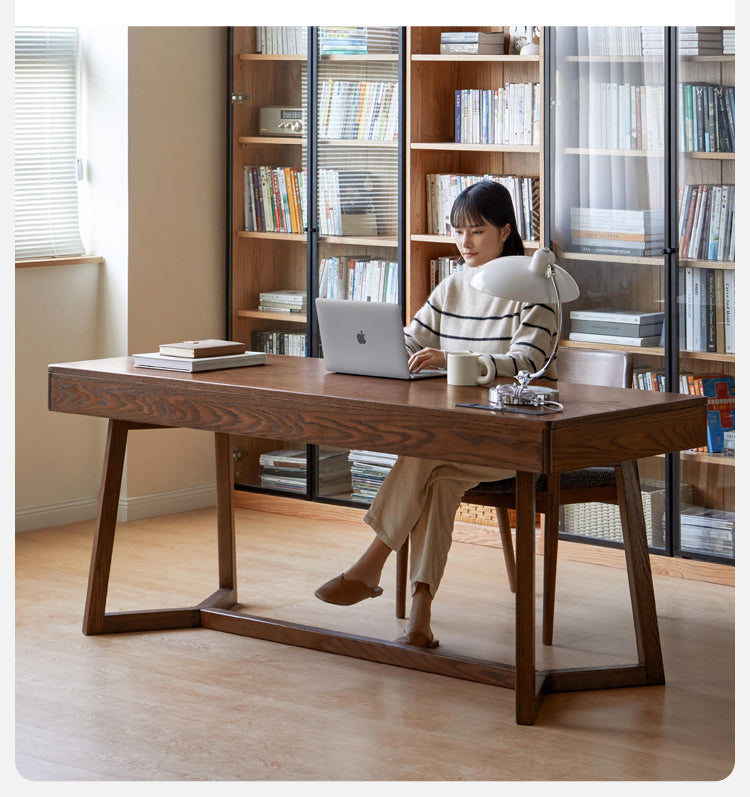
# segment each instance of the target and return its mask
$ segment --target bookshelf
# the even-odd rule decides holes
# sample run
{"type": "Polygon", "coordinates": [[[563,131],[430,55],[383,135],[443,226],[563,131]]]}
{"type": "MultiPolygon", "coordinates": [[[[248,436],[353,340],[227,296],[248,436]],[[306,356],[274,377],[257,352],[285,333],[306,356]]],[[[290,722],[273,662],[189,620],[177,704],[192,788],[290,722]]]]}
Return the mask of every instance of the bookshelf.
{"type": "MultiPolygon", "coordinates": [[[[582,298],[568,309],[625,307],[663,313],[675,336],[670,345],[630,346],[613,341],[601,344],[570,340],[568,317],[563,322],[563,346],[631,350],[638,373],[671,373],[672,389],[680,389],[679,375],[734,376],[734,352],[686,346],[685,269],[712,274],[713,285],[734,275],[734,260],[680,256],[677,226],[651,238],[676,253],[587,251],[571,241],[570,208],[590,206],[679,212],[681,186],[734,186],[734,151],[686,151],[680,144],[677,92],[683,83],[734,86],[734,55],[683,55],[671,84],[665,81],[665,55],[643,51],[640,29],[544,28],[537,55],[508,55],[508,27],[423,27],[369,29],[365,38],[337,49],[334,39],[322,46],[323,27],[282,34],[249,27],[231,29],[231,207],[229,222],[228,336],[253,344],[269,340],[297,354],[300,338],[307,356],[320,356],[312,299],[322,292],[351,291],[357,262],[397,264],[398,299],[409,319],[429,296],[437,268],[447,268],[457,252],[451,236],[435,226],[428,176],[511,177],[526,181],[517,201],[529,200],[530,222],[523,246],[530,255],[542,244],[553,246],[559,261],[582,286],[582,298]],[[245,166],[306,171],[306,196],[300,197],[305,221],[301,232],[247,228],[245,221],[245,166]],[[522,85],[527,112],[531,96],[531,139],[501,139],[494,91],[522,85]],[[503,32],[507,43],[504,54],[441,53],[441,31],[503,32]],[[302,108],[302,129],[297,136],[270,136],[260,131],[260,109],[271,105],[302,108]],[[303,314],[259,310],[259,293],[286,289],[306,290],[308,300],[303,314]],[[478,115],[465,127],[467,106],[478,115]],[[284,51],[292,39],[300,51],[284,51]],[[336,218],[322,218],[325,206],[336,218]],[[457,98],[464,103],[457,117],[457,98]]],[[[733,556],[681,546],[679,518],[684,505],[734,511],[734,456],[696,451],[639,463],[650,499],[671,516],[670,528],[657,530],[654,552],[731,563],[733,556]]],[[[300,449],[294,443],[240,438],[234,444],[237,488],[362,507],[389,464],[365,451],[346,456],[357,484],[331,493],[322,486],[318,451],[308,447],[306,489],[283,490],[283,481],[264,478],[260,461],[279,449],[300,449]]],[[[561,529],[570,539],[596,541],[591,521],[579,534],[561,529]]],[[[326,462],[341,462],[341,452],[326,452],[326,462]]]]}
{"type": "MultiPolygon", "coordinates": [[[[627,346],[614,335],[605,344],[567,340],[562,345],[630,350],[634,358],[636,388],[699,392],[714,377],[734,377],[734,347],[730,342],[733,319],[733,248],[730,244],[732,213],[720,213],[733,205],[734,167],[733,136],[719,123],[719,96],[724,102],[734,85],[734,55],[722,52],[710,55],[684,54],[693,34],[677,29],[553,28],[556,76],[555,113],[550,132],[554,189],[550,198],[552,222],[551,241],[561,263],[576,277],[583,294],[569,309],[632,309],[663,313],[665,334],[657,346],[627,346]],[[704,109],[705,134],[699,137],[692,101],[708,87],[713,87],[713,107],[704,109]],[[624,211],[642,211],[639,251],[624,211]],[[602,228],[593,209],[611,209],[613,224],[602,228]],[[665,62],[673,51],[676,75],[666,82],[665,62]],[[700,208],[702,185],[704,214],[689,212],[691,189],[694,207],[700,208]],[[712,251],[707,244],[713,230],[715,238],[712,251]],[[717,212],[713,224],[709,221],[711,207],[717,212]],[[575,231],[575,225],[591,228],[588,232],[575,231]],[[623,242],[629,229],[633,243],[623,242]]],[[[734,451],[701,451],[639,462],[643,482],[662,486],[668,528],[654,536],[653,549],[662,553],[732,563],[734,512],[734,451]],[[696,515],[714,516],[715,528],[696,529],[696,515]]],[[[564,524],[561,530],[572,539],[596,535],[593,523],[564,524]]],[[[709,34],[706,46],[724,50],[718,32],[709,34]]]]}

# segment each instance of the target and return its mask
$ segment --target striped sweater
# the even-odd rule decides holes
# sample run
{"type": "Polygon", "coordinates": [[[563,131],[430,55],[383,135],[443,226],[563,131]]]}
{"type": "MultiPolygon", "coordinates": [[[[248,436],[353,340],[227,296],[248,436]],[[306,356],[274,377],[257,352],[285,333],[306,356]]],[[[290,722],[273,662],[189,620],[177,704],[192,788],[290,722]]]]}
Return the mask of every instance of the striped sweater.
{"type": "MultiPolygon", "coordinates": [[[[550,305],[510,301],[477,291],[469,285],[472,273],[472,269],[449,276],[438,285],[405,330],[406,345],[410,354],[427,347],[448,351],[468,351],[490,355],[495,365],[495,376],[513,376],[523,369],[534,373],[543,366],[554,346],[557,330],[554,308],[550,305]]],[[[553,362],[545,377],[556,379],[555,363],[553,362]]]]}

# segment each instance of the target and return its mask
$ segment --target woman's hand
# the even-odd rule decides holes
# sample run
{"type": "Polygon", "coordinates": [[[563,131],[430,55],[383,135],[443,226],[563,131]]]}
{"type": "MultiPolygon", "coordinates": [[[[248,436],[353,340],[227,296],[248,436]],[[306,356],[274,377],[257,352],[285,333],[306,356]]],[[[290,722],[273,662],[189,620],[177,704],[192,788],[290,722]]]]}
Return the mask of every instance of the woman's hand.
{"type": "Polygon", "coordinates": [[[410,372],[418,372],[426,368],[445,368],[446,364],[445,359],[445,355],[443,351],[431,348],[425,348],[409,356],[408,365],[410,372]]]}

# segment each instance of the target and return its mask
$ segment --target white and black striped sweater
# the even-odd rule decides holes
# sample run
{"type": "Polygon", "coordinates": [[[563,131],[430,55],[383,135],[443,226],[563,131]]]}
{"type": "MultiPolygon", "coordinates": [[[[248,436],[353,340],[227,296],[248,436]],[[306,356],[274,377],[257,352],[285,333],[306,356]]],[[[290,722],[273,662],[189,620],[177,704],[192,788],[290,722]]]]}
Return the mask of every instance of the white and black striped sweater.
{"type": "MultiPolygon", "coordinates": [[[[410,353],[429,347],[449,352],[454,351],[468,351],[490,355],[495,365],[495,376],[513,376],[523,369],[534,373],[543,366],[553,349],[557,334],[557,325],[553,305],[516,302],[494,297],[476,290],[470,284],[472,269],[449,276],[438,285],[405,330],[406,346],[410,353]]],[[[545,377],[556,380],[554,361],[545,377]]]]}

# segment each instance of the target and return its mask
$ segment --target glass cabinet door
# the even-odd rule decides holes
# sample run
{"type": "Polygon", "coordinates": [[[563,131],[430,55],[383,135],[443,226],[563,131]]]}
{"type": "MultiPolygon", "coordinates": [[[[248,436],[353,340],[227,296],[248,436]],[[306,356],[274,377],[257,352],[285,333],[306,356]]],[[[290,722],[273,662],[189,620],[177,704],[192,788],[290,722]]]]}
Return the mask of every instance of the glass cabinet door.
{"type": "MultiPolygon", "coordinates": [[[[397,27],[324,26],[316,28],[315,111],[317,129],[313,167],[317,224],[311,254],[315,264],[316,296],[358,301],[399,303],[403,281],[399,253],[399,179],[402,114],[401,101],[400,57],[402,29],[397,27]]],[[[316,498],[370,503],[371,495],[362,483],[382,480],[389,467],[376,468],[367,462],[373,455],[369,452],[341,450],[316,448],[313,463],[316,498]]],[[[321,357],[320,343],[316,340],[315,354],[321,357]]]]}
{"type": "MultiPolygon", "coordinates": [[[[647,30],[640,27],[561,27],[554,29],[554,88],[552,160],[552,244],[560,264],[571,272],[580,287],[580,298],[566,306],[560,345],[589,349],[609,349],[631,351],[634,365],[634,389],[664,390],[665,250],[664,65],[664,28],[652,31],[662,48],[651,48],[647,30]]],[[[576,504],[561,507],[561,533],[616,543],[623,539],[618,507],[604,504],[576,504]]],[[[666,458],[654,457],[639,462],[649,547],[665,550],[666,458]]]]}
{"type": "Polygon", "coordinates": [[[680,481],[689,492],[681,508],[677,551],[684,556],[700,556],[725,560],[734,558],[735,497],[734,492],[734,362],[735,356],[734,277],[735,100],[734,29],[717,27],[677,28],[677,110],[678,174],[676,203],[678,210],[678,281],[680,391],[701,394],[708,398],[708,424],[706,445],[695,451],[683,452],[680,459],[680,481]]]}

